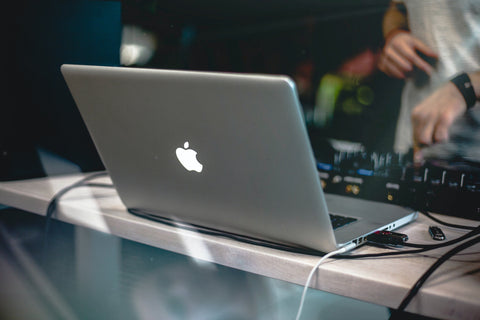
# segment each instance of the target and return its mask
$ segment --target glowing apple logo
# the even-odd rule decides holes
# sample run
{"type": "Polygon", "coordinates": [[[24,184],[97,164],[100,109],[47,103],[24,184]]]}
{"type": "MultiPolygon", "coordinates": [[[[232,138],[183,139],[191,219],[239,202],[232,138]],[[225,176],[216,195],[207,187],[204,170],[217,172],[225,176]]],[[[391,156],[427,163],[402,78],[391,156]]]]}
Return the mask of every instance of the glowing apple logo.
{"type": "Polygon", "coordinates": [[[189,149],[189,145],[188,141],[184,143],[184,148],[177,148],[176,151],[176,155],[179,161],[187,171],[195,171],[200,173],[203,169],[203,165],[198,161],[196,157],[197,153],[194,149],[189,149]]]}

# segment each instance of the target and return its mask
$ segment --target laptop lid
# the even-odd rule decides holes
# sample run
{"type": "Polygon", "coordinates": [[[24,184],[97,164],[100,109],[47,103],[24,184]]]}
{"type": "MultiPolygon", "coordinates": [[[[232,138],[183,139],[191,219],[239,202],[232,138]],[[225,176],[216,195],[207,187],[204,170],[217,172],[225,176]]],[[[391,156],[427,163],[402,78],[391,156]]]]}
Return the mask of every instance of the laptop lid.
{"type": "MultiPolygon", "coordinates": [[[[141,210],[158,216],[267,240],[311,248],[329,252],[338,246],[330,221],[325,198],[320,183],[293,81],[283,76],[254,75],[74,65],[62,65],[62,72],[100,155],[126,208],[141,210]]],[[[398,207],[399,212],[389,222],[396,221],[412,212],[398,207]]],[[[337,201],[340,210],[346,209],[342,201],[337,201]]],[[[381,225],[368,230],[373,231],[385,225],[381,225]]]]}

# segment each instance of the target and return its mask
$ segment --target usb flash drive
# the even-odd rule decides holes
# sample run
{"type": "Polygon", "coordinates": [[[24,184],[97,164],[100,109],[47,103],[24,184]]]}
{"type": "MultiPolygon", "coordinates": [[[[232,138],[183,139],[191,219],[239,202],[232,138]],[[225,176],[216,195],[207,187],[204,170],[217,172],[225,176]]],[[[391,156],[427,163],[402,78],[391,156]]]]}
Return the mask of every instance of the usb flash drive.
{"type": "Polygon", "coordinates": [[[429,232],[432,238],[433,239],[438,241],[442,241],[446,239],[446,238],[442,230],[438,227],[434,226],[430,226],[429,228],[429,232]]]}

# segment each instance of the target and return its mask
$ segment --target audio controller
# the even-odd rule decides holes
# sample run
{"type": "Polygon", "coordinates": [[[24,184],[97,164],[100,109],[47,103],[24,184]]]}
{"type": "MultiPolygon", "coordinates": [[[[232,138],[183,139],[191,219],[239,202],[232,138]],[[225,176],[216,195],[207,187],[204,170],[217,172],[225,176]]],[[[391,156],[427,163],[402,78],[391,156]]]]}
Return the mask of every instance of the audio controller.
{"type": "Polygon", "coordinates": [[[355,152],[335,151],[326,159],[319,159],[317,165],[321,182],[325,192],[344,195],[377,201],[392,203],[410,207],[417,210],[423,210],[471,219],[480,220],[480,164],[460,160],[456,161],[427,161],[421,166],[414,165],[411,159],[411,155],[395,153],[384,153],[356,151],[355,152]]]}

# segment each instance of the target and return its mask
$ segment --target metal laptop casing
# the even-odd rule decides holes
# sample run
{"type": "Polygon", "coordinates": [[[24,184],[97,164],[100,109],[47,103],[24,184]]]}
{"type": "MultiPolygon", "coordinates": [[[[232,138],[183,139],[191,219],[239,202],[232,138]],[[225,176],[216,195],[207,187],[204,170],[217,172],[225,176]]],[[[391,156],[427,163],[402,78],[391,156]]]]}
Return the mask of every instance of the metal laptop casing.
{"type": "MultiPolygon", "coordinates": [[[[62,72],[100,155],[126,207],[144,210],[160,216],[262,239],[312,248],[326,252],[338,247],[330,222],[326,204],[293,81],[283,76],[254,75],[90,66],[62,65],[62,72]],[[186,143],[198,153],[197,158],[203,166],[202,172],[188,171],[180,164],[175,151],[186,143]]],[[[404,208],[389,206],[395,216],[403,216],[408,213],[404,208]]],[[[353,225],[366,222],[363,217],[353,225]]]]}

